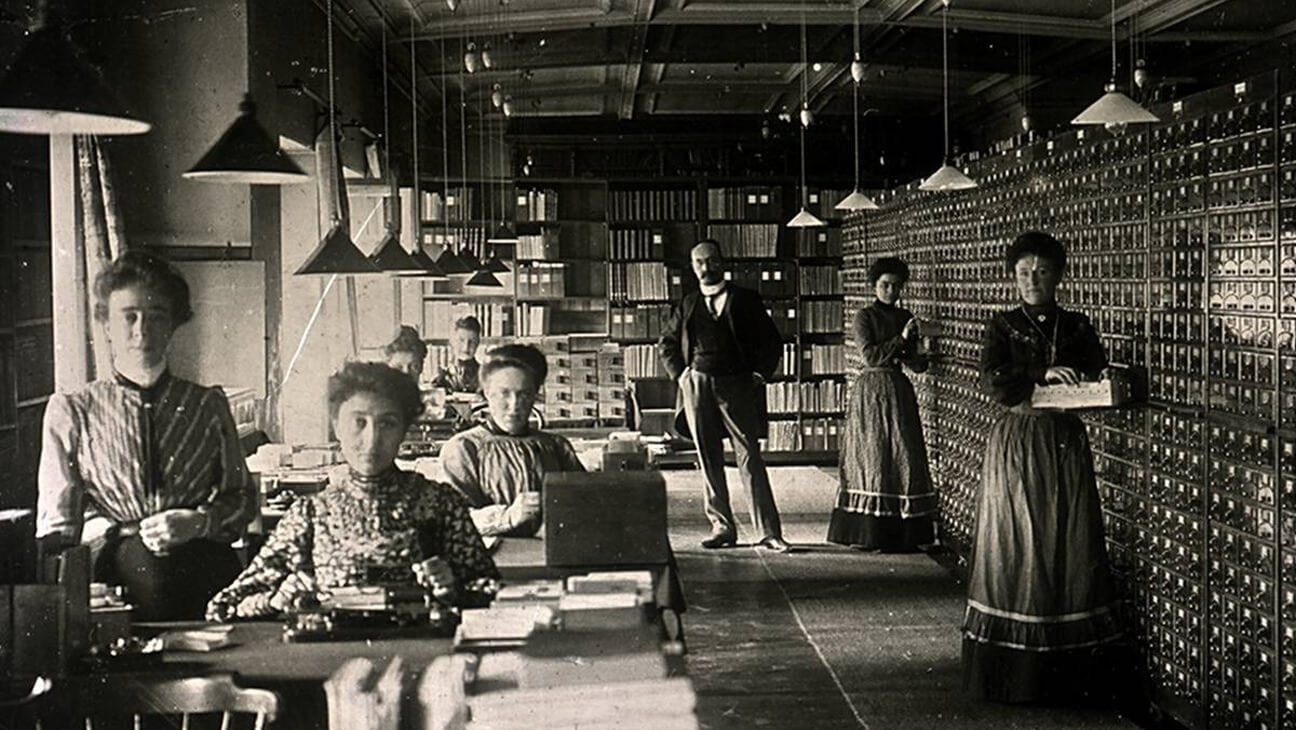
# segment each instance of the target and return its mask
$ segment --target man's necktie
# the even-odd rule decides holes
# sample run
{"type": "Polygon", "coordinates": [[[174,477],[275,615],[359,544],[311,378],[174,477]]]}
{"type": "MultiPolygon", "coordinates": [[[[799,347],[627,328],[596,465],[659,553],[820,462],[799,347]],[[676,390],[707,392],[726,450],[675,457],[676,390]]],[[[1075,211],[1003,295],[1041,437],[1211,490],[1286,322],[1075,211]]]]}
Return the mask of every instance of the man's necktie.
{"type": "Polygon", "coordinates": [[[705,299],[708,311],[713,318],[719,318],[720,313],[717,310],[717,302],[718,294],[712,295],[705,295],[705,299]]]}

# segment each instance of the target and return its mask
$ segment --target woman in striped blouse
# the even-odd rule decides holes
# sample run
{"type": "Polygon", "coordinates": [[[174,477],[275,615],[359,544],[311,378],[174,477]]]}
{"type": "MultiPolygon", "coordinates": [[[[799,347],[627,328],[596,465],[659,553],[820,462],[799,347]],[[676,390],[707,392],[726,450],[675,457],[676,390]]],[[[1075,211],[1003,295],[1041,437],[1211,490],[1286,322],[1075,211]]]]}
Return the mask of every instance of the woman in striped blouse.
{"type": "Polygon", "coordinates": [[[206,601],[239,572],[240,563],[230,544],[242,535],[255,507],[254,492],[226,397],[218,387],[204,387],[169,374],[166,357],[173,332],[192,317],[188,287],[180,273],[167,262],[141,251],[127,251],[96,278],[94,316],[108,339],[114,371],[76,391],[52,395],[45,413],[40,461],[37,535],[46,551],[85,542],[92,546],[94,580],[125,586],[137,620],[200,619],[206,601]]]}

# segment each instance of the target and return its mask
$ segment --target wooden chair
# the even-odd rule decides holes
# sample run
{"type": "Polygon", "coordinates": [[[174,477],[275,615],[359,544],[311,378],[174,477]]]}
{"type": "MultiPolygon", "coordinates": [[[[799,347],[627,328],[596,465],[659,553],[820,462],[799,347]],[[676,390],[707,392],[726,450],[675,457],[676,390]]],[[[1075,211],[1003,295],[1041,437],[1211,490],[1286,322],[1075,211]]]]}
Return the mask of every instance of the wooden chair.
{"type": "Polygon", "coordinates": [[[85,730],[93,730],[95,721],[115,717],[132,716],[135,728],[140,728],[144,717],[154,715],[181,716],[181,728],[189,730],[192,716],[221,714],[221,730],[229,730],[235,714],[253,716],[255,730],[261,730],[278,715],[281,702],[279,695],[270,690],[237,687],[229,674],[204,677],[161,677],[123,674],[92,677],[83,687],[81,707],[86,716],[85,730]]]}

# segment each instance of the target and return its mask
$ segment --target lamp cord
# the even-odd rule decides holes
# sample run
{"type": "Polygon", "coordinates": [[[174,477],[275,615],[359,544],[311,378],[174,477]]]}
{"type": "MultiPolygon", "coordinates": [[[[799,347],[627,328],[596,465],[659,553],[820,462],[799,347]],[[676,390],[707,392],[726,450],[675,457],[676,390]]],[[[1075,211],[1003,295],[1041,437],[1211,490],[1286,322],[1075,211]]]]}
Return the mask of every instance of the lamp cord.
{"type": "MultiPolygon", "coordinates": [[[[807,61],[807,37],[805,13],[805,0],[802,0],[800,6],[800,33],[801,49],[802,114],[808,109],[808,79],[809,67],[807,61]]],[[[806,179],[805,148],[806,124],[804,119],[799,114],[798,121],[800,125],[800,168],[802,200],[802,209],[808,209],[808,188],[806,179]]]]}
{"type": "MultiPolygon", "coordinates": [[[[340,165],[340,153],[336,130],[335,83],[333,13],[333,0],[327,0],[327,50],[330,142],[334,165],[340,165]]],[[[335,178],[332,182],[334,193],[334,218],[339,220],[342,207],[340,182],[341,174],[341,169],[334,169],[333,173],[335,178]]]]}
{"type": "Polygon", "coordinates": [[[944,129],[944,162],[948,165],[950,157],[948,90],[948,0],[943,5],[942,20],[943,80],[943,107],[944,129]]]}
{"type": "Polygon", "coordinates": [[[411,99],[412,160],[414,206],[419,224],[419,229],[416,233],[415,250],[421,250],[422,235],[421,231],[422,209],[421,183],[419,165],[418,107],[417,100],[417,92],[418,82],[415,31],[413,20],[411,17],[410,30],[411,99]]]}
{"type": "Polygon", "coordinates": [[[1117,74],[1117,59],[1116,18],[1115,13],[1116,5],[1115,0],[1111,0],[1110,6],[1111,8],[1111,45],[1112,49],[1111,58],[1112,65],[1111,76],[1112,83],[1115,83],[1117,74]]]}
{"type": "MultiPolygon", "coordinates": [[[[858,192],[860,185],[860,150],[859,127],[859,104],[860,82],[854,81],[853,106],[854,138],[854,178],[855,182],[854,189],[858,192]]],[[[860,61],[859,5],[855,5],[854,10],[853,27],[854,31],[853,38],[854,61],[860,61]]]]}
{"type": "MultiPolygon", "coordinates": [[[[465,231],[468,224],[468,214],[465,209],[467,202],[467,147],[466,143],[467,103],[464,65],[461,61],[459,65],[460,96],[459,103],[460,107],[461,145],[461,188],[460,215],[465,231]]],[[[464,53],[464,41],[460,37],[460,55],[462,60],[464,53]]]]}

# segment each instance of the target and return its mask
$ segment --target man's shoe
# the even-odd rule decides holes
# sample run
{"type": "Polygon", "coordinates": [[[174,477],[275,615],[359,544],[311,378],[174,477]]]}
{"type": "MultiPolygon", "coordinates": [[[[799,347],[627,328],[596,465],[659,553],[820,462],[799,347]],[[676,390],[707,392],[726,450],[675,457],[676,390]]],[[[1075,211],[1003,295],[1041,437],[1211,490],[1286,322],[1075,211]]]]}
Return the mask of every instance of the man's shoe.
{"type": "Polygon", "coordinates": [[[701,547],[708,549],[716,549],[735,546],[737,542],[735,533],[716,532],[701,541],[701,547]]]}
{"type": "Polygon", "coordinates": [[[758,543],[762,547],[775,553],[787,553],[792,551],[792,546],[782,538],[777,536],[771,536],[765,538],[758,543]]]}

